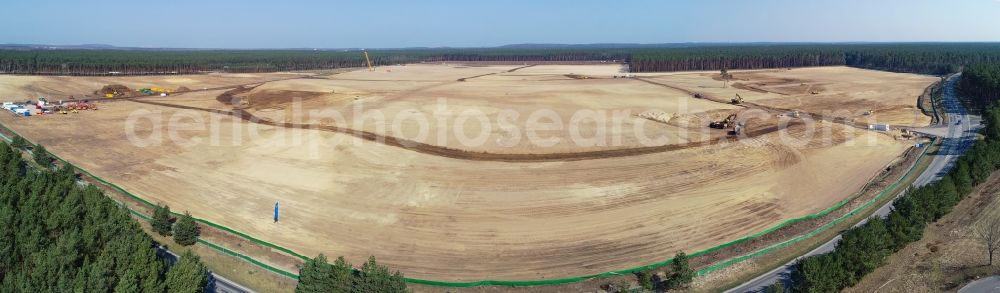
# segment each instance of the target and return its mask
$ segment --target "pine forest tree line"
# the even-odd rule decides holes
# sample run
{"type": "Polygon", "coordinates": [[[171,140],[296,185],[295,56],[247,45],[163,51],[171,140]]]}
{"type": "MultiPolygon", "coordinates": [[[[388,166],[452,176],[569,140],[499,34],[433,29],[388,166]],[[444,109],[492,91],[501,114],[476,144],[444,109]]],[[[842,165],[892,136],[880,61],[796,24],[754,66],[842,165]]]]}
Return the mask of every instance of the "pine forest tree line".
{"type": "MultiPolygon", "coordinates": [[[[369,55],[373,65],[387,65],[426,62],[577,62],[585,61],[628,64],[630,72],[646,72],[735,69],[757,69],[840,65],[897,72],[905,72],[941,75],[958,71],[969,64],[985,62],[1000,62],[1000,43],[888,43],[884,44],[815,44],[673,45],[623,46],[619,48],[603,46],[575,46],[532,48],[393,49],[371,50],[369,55]]],[[[265,72],[362,67],[367,66],[361,50],[152,50],[0,49],[0,73],[51,75],[112,75],[187,74],[209,72],[265,72]]]]}
{"type": "MultiPolygon", "coordinates": [[[[0,228],[0,288],[0,292],[203,292],[207,279],[203,266],[194,255],[171,267],[158,257],[151,238],[127,212],[95,187],[77,185],[75,171],[67,165],[58,169],[32,167],[23,159],[21,152],[0,141],[0,228]]],[[[22,141],[20,147],[28,147],[22,141]]]]}

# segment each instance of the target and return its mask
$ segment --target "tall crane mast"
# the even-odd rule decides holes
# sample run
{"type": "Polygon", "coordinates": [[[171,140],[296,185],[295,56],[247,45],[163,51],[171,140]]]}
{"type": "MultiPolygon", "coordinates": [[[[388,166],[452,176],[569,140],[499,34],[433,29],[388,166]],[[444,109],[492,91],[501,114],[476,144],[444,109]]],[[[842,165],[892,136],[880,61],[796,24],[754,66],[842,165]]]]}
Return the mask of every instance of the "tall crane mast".
{"type": "Polygon", "coordinates": [[[363,50],[363,52],[369,71],[374,71],[374,69],[371,63],[367,50],[363,50]]]}

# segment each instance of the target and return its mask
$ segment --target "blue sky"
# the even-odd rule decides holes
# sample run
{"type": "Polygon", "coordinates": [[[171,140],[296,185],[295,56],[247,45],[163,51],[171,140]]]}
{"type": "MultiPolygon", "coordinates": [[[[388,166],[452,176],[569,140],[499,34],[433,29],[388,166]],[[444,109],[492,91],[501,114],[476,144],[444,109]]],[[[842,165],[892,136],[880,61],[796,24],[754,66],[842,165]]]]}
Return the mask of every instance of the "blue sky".
{"type": "Polygon", "coordinates": [[[813,1],[809,0],[677,1],[588,1],[497,1],[476,0],[454,1],[395,1],[361,0],[336,3],[332,1],[234,1],[221,0],[140,1],[1,0],[5,12],[0,20],[0,43],[70,44],[108,44],[120,46],[205,48],[314,48],[444,46],[476,47],[520,43],[638,43],[727,42],[974,41],[1000,41],[1000,0],[877,0],[813,1]]]}

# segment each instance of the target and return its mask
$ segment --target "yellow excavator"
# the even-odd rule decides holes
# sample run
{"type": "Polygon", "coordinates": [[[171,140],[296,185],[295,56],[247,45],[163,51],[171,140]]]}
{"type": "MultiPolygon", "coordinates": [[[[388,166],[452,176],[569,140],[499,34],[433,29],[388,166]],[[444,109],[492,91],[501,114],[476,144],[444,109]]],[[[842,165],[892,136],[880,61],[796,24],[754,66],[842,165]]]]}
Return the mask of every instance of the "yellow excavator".
{"type": "Polygon", "coordinates": [[[714,121],[710,122],[709,126],[710,128],[719,129],[725,129],[735,124],[737,116],[737,113],[732,113],[723,120],[721,121],[714,121]]]}
{"type": "Polygon", "coordinates": [[[369,71],[374,71],[374,69],[370,60],[367,50],[363,50],[363,52],[369,71]]]}
{"type": "Polygon", "coordinates": [[[737,105],[738,104],[742,104],[744,100],[743,99],[738,93],[737,93],[735,97],[731,99],[731,104],[737,105]]]}
{"type": "Polygon", "coordinates": [[[736,137],[740,136],[745,126],[744,122],[737,121],[737,117],[738,113],[733,113],[729,115],[722,121],[714,121],[710,122],[709,127],[715,129],[731,129],[727,133],[727,137],[736,137]]]}

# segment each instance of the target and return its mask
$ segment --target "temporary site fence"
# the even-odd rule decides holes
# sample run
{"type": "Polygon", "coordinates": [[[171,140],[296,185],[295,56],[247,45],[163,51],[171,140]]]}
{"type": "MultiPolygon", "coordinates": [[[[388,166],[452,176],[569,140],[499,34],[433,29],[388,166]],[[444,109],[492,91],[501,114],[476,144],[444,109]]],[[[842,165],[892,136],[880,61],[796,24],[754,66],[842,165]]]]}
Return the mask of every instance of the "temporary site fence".
{"type": "MultiPolygon", "coordinates": [[[[767,254],[812,237],[826,230],[866,209],[888,194],[894,194],[903,182],[907,182],[921,161],[925,159],[928,147],[924,147],[921,153],[903,177],[888,186],[871,199],[841,216],[811,231],[750,253],[732,258],[697,271],[696,275],[703,275],[751,258],[767,254]]],[[[673,258],[642,266],[582,276],[554,279],[532,280],[486,280],[463,282],[438,281],[413,278],[405,278],[408,283],[447,287],[506,286],[533,286],[572,283],[597,278],[618,276],[667,266],[673,262],[673,258]]],[[[849,198],[839,202],[835,205],[814,214],[787,220],[777,225],[756,233],[690,254],[691,258],[715,252],[739,244],[759,238],[764,235],[802,221],[820,218],[847,205],[854,198],[849,198]]],[[[198,242],[218,252],[238,258],[264,269],[289,278],[298,279],[298,274],[269,265],[246,255],[200,238],[198,242]]],[[[246,234],[201,218],[194,218],[197,222],[229,233],[259,245],[305,260],[310,258],[286,248],[251,236],[246,234]]],[[[140,197],[53,154],[53,157],[83,173],[97,181],[151,208],[155,209],[156,205],[140,197]]],[[[132,214],[149,222],[150,217],[124,206],[132,214]]],[[[2,128],[16,135],[20,134],[0,123],[2,128]]],[[[1,134],[7,142],[12,139],[1,134]]]]}

